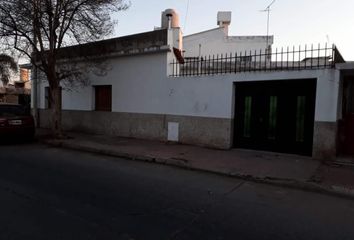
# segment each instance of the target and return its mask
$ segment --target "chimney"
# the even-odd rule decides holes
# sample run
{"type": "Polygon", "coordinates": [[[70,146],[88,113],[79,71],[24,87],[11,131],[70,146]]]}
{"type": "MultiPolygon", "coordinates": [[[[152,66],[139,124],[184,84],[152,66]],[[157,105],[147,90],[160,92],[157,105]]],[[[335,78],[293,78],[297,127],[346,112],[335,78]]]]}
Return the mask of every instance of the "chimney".
{"type": "Polygon", "coordinates": [[[179,27],[179,16],[177,12],[173,9],[166,9],[166,10],[162,12],[161,17],[161,27],[162,29],[177,28],[179,27]]]}
{"type": "Polygon", "coordinates": [[[228,36],[229,25],[231,24],[231,11],[219,11],[217,14],[217,25],[222,28],[224,28],[225,35],[228,36]]]}
{"type": "Polygon", "coordinates": [[[168,29],[171,29],[172,27],[172,16],[174,16],[170,13],[167,13],[166,16],[168,20],[168,29]]]}

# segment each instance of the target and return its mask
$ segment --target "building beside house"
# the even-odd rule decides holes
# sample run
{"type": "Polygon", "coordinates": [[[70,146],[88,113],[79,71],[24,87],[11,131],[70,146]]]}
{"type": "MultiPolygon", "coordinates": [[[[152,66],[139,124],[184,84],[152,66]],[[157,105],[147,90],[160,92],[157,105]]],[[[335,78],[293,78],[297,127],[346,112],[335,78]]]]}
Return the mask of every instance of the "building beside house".
{"type": "Polygon", "coordinates": [[[14,81],[14,84],[16,88],[18,88],[31,89],[30,74],[30,70],[27,65],[21,65],[19,70],[20,72],[20,74],[19,79],[14,81]]]}
{"type": "MultiPolygon", "coordinates": [[[[243,148],[300,154],[320,159],[333,159],[339,154],[348,154],[353,149],[354,123],[353,119],[354,107],[353,87],[354,75],[354,62],[345,62],[335,46],[325,46],[271,50],[272,37],[265,46],[266,37],[245,37],[245,50],[236,44],[242,37],[228,45],[228,43],[212,52],[198,52],[204,49],[209,51],[212,47],[205,48],[209,41],[201,42],[209,37],[208,33],[199,33],[200,39],[196,41],[198,34],[183,38],[175,15],[168,12],[166,18],[160,29],[154,31],[64,48],[62,56],[72,62],[83,54],[88,55],[92,58],[104,59],[109,67],[105,74],[97,75],[90,71],[87,75],[90,84],[70,89],[66,87],[62,88],[63,127],[67,130],[81,131],[93,133],[175,142],[205,146],[222,149],[243,148]],[[263,50],[258,48],[264,44],[263,50]]],[[[39,113],[39,122],[41,127],[49,127],[50,119],[50,107],[48,85],[45,81],[38,81],[37,98],[39,113]]],[[[220,27],[209,32],[215,37],[221,35],[223,40],[228,39],[226,31],[230,18],[226,12],[218,16],[220,27]]]]}
{"type": "Polygon", "coordinates": [[[19,69],[19,74],[13,77],[9,84],[8,83],[5,87],[1,82],[0,87],[0,102],[10,103],[17,104],[26,105],[30,105],[31,93],[30,69],[30,65],[21,65],[19,69]]]}
{"type": "Polygon", "coordinates": [[[217,55],[235,53],[243,53],[246,59],[248,55],[253,54],[255,50],[270,51],[274,40],[272,36],[229,36],[229,29],[232,18],[232,12],[218,12],[217,17],[217,23],[218,27],[208,30],[183,37],[183,45],[184,57],[189,58],[204,56],[217,57],[217,55]]]}

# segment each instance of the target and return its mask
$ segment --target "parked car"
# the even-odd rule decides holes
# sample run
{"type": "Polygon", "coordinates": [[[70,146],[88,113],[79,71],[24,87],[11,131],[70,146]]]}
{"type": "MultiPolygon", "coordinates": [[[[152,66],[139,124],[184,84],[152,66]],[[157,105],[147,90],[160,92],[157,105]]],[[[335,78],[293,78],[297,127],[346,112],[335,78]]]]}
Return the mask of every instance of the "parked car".
{"type": "Polygon", "coordinates": [[[30,109],[18,104],[12,104],[0,103],[0,141],[15,140],[31,140],[34,138],[35,130],[35,126],[34,119],[30,112],[30,109]]]}

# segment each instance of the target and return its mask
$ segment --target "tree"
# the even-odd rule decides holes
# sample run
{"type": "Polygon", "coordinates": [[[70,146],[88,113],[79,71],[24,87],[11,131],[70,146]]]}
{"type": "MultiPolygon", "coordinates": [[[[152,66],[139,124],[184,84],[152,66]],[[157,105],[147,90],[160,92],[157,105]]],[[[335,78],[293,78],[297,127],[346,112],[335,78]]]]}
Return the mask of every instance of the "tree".
{"type": "Polygon", "coordinates": [[[19,53],[29,58],[32,64],[44,74],[49,84],[50,94],[50,100],[52,104],[51,123],[54,136],[58,137],[62,137],[61,120],[61,91],[60,85],[62,80],[78,75],[78,69],[69,72],[67,68],[60,67],[60,61],[63,57],[60,53],[62,48],[75,44],[80,44],[99,40],[111,34],[116,22],[112,19],[111,14],[128,8],[128,4],[121,0],[0,0],[0,43],[8,49],[14,49],[19,53]]]}
{"type": "Polygon", "coordinates": [[[17,71],[17,64],[14,59],[10,56],[5,54],[0,54],[0,79],[3,84],[3,86],[6,86],[9,82],[10,77],[11,75],[11,71],[17,71]]]}

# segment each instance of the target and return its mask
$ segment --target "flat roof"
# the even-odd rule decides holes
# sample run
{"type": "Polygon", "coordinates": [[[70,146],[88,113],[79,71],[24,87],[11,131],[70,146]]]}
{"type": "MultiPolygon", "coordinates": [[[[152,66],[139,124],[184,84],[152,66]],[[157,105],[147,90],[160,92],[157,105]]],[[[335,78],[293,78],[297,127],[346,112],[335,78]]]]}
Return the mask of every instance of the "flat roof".
{"type": "MultiPolygon", "coordinates": [[[[58,58],[61,59],[69,58],[86,57],[90,57],[116,53],[124,54],[141,53],[145,51],[151,52],[155,50],[160,50],[162,46],[167,46],[167,29],[162,29],[153,31],[136,34],[115,38],[75,45],[64,47],[58,50],[58,58]]],[[[30,66],[26,64],[23,64],[24,69],[25,68],[30,66]]]]}

